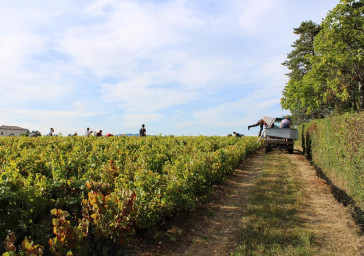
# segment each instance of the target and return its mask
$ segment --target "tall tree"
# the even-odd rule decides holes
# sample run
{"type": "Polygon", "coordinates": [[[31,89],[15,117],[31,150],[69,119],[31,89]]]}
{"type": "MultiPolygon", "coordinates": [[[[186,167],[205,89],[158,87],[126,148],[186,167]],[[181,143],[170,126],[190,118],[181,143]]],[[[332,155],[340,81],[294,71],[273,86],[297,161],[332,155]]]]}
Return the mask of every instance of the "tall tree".
{"type": "Polygon", "coordinates": [[[301,36],[297,39],[293,45],[294,49],[288,56],[288,60],[282,64],[289,68],[290,72],[288,75],[290,79],[283,91],[283,96],[281,100],[281,104],[284,109],[289,109],[294,117],[296,116],[303,121],[326,116],[334,112],[340,112],[364,110],[364,0],[341,0],[339,4],[332,10],[330,11],[317,29],[312,22],[303,22],[300,27],[293,31],[301,36]]]}
{"type": "MultiPolygon", "coordinates": [[[[327,85],[327,89],[324,95],[324,102],[334,104],[337,111],[364,110],[364,92],[363,88],[364,82],[364,0],[342,0],[332,11],[331,10],[321,24],[321,30],[315,39],[314,48],[317,54],[311,58],[313,72],[315,73],[314,80],[319,80],[327,85]]],[[[316,82],[315,87],[322,86],[316,82]]]]}
{"type": "Polygon", "coordinates": [[[281,64],[285,66],[291,71],[287,75],[292,79],[299,80],[311,69],[310,56],[315,56],[314,45],[314,39],[316,35],[320,32],[320,26],[311,21],[307,21],[301,23],[300,27],[294,29],[294,34],[299,35],[299,37],[292,45],[293,49],[287,56],[287,60],[281,64]]]}
{"type": "Polygon", "coordinates": [[[281,64],[288,68],[290,72],[287,74],[290,79],[283,91],[283,96],[281,100],[281,104],[284,109],[288,109],[292,113],[292,117],[296,124],[310,120],[316,117],[321,117],[321,111],[312,111],[308,113],[309,106],[312,106],[315,92],[311,86],[304,83],[302,80],[306,74],[312,69],[311,58],[316,55],[314,48],[314,39],[320,30],[320,26],[311,21],[302,22],[298,28],[294,28],[294,33],[300,37],[292,44],[293,49],[287,56],[287,60],[281,64]]]}

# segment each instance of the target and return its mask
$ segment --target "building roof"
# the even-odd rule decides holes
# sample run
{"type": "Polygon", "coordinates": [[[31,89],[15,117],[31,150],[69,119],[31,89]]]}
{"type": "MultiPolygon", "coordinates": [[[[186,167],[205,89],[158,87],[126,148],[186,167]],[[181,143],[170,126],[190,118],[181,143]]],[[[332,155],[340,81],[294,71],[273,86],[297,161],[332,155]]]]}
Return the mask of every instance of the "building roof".
{"type": "Polygon", "coordinates": [[[16,126],[8,126],[2,125],[1,127],[0,125],[0,129],[9,130],[29,130],[27,129],[16,126]]]}

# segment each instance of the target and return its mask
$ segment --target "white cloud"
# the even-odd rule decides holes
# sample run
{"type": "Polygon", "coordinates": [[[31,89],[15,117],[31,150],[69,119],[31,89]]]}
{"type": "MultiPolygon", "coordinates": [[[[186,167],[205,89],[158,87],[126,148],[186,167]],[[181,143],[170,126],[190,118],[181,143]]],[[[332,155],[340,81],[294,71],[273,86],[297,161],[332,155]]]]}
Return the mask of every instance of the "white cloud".
{"type": "Polygon", "coordinates": [[[102,76],[127,74],[140,65],[139,61],[155,57],[155,53],[171,46],[183,44],[188,38],[186,34],[179,32],[189,27],[200,26],[201,21],[197,18],[192,16],[187,10],[177,4],[154,5],[146,3],[133,1],[96,1],[86,9],[86,14],[90,15],[90,18],[99,18],[97,24],[86,24],[71,28],[67,32],[61,39],[58,44],[58,49],[72,56],[76,64],[90,69],[96,74],[102,76]]]}
{"type": "Polygon", "coordinates": [[[164,0],[160,1],[134,0],[105,0],[44,2],[44,1],[21,2],[0,2],[0,60],[0,102],[9,107],[6,112],[2,111],[0,121],[37,128],[54,126],[71,133],[75,128],[83,130],[85,125],[98,126],[113,130],[138,128],[142,122],[150,122],[164,132],[179,126],[179,132],[186,134],[209,132],[213,127],[221,127],[212,132],[225,134],[224,127],[235,127],[253,121],[261,115],[272,114],[279,111],[279,99],[286,80],[285,69],[281,65],[290,49],[292,29],[301,21],[319,16],[327,3],[311,0],[307,3],[285,0],[242,1],[238,0],[210,1],[164,0]],[[315,6],[315,15],[308,9],[301,13],[297,6],[315,6]],[[180,118],[172,117],[179,110],[180,118]],[[297,10],[291,15],[290,10],[297,10]]]}
{"type": "Polygon", "coordinates": [[[20,70],[30,56],[41,52],[45,47],[45,43],[44,38],[35,35],[23,33],[19,33],[17,34],[13,34],[2,36],[0,43],[0,61],[2,64],[0,68],[0,72],[3,73],[18,71],[20,70]]]}
{"type": "Polygon", "coordinates": [[[0,94],[0,101],[4,104],[12,106],[19,106],[25,103],[33,102],[46,102],[50,103],[63,98],[70,94],[74,89],[71,84],[67,83],[58,77],[58,74],[52,71],[44,74],[38,73],[32,73],[28,71],[19,71],[19,73],[14,73],[2,74],[2,80],[0,83],[0,89],[3,93],[0,94]]]}
{"type": "Polygon", "coordinates": [[[236,64],[233,60],[229,60],[223,57],[219,58],[205,58],[192,58],[188,61],[186,61],[182,67],[178,70],[171,72],[174,75],[176,80],[182,84],[187,88],[192,89],[205,88],[212,89],[218,87],[224,87],[225,84],[233,82],[231,78],[235,77],[234,73],[236,64]]]}
{"type": "Polygon", "coordinates": [[[272,22],[271,17],[272,19],[272,14],[278,11],[273,7],[279,6],[281,1],[273,0],[261,0],[259,1],[240,1],[238,5],[241,12],[238,18],[238,24],[245,32],[254,33],[260,32],[263,28],[263,26],[267,26],[267,22],[272,22]]]}
{"type": "Polygon", "coordinates": [[[287,69],[282,65],[280,64],[284,62],[284,57],[277,55],[273,55],[263,61],[262,59],[262,64],[255,68],[253,76],[254,77],[268,88],[267,89],[270,93],[274,93],[277,97],[281,97],[281,92],[284,86],[288,82],[288,77],[283,74],[287,73],[287,69]]]}
{"type": "Polygon", "coordinates": [[[242,99],[226,103],[220,104],[220,105],[206,110],[196,111],[194,114],[195,119],[200,126],[217,127],[221,127],[230,128],[246,126],[250,123],[256,119],[257,120],[268,114],[266,110],[274,107],[277,103],[277,99],[271,96],[270,91],[265,90],[261,91],[257,91],[248,96],[242,99]],[[261,113],[262,116],[257,116],[257,113],[261,113]]]}
{"type": "Polygon", "coordinates": [[[135,128],[137,125],[137,127],[144,123],[145,124],[153,122],[160,120],[163,116],[162,114],[154,113],[144,113],[140,114],[136,113],[137,114],[130,114],[124,115],[122,125],[128,129],[129,128],[135,128]]]}
{"type": "Polygon", "coordinates": [[[3,25],[0,29],[0,34],[1,38],[0,43],[0,74],[1,78],[0,85],[1,94],[0,95],[0,101],[4,104],[17,107],[20,107],[24,102],[45,101],[51,102],[64,96],[73,91],[70,84],[66,83],[63,78],[63,64],[60,65],[59,61],[50,62],[51,57],[46,54],[49,49],[51,42],[50,38],[46,35],[37,31],[43,24],[47,24],[48,20],[57,14],[50,9],[45,13],[35,5],[18,7],[9,3],[5,6],[1,6],[0,11],[0,20],[3,25]],[[42,60],[43,57],[48,58],[46,64],[42,60]]]}
{"type": "Polygon", "coordinates": [[[123,108],[128,112],[146,112],[148,113],[153,112],[176,105],[185,103],[195,98],[194,94],[185,90],[179,91],[178,88],[149,87],[153,84],[153,78],[146,76],[143,77],[139,77],[132,80],[116,84],[104,84],[103,87],[104,98],[108,101],[116,101],[121,102],[123,108]]]}

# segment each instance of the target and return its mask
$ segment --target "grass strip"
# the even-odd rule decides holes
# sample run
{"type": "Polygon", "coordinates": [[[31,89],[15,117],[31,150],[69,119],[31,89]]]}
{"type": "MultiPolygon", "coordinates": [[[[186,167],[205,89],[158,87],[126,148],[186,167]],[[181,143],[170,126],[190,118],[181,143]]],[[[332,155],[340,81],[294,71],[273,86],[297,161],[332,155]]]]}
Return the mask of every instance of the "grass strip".
{"type": "Polygon", "coordinates": [[[242,227],[238,230],[239,243],[235,255],[314,255],[314,249],[317,240],[313,232],[304,227],[304,220],[299,216],[303,206],[302,201],[304,196],[301,191],[302,186],[299,182],[297,172],[283,153],[277,152],[266,154],[265,164],[262,173],[257,184],[256,188],[249,197],[245,213],[242,219],[242,227]]]}

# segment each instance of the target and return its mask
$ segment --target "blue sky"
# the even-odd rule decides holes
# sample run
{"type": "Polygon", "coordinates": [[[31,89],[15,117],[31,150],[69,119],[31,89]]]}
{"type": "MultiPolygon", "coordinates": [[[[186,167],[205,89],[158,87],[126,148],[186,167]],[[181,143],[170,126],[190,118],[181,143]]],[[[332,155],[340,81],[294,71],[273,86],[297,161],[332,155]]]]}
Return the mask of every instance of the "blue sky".
{"type": "Polygon", "coordinates": [[[257,135],[258,129],[247,130],[247,126],[264,116],[281,116],[289,112],[281,110],[280,101],[283,88],[288,79],[284,74],[288,72],[281,64],[286,58],[296,37],[293,33],[293,28],[298,27],[302,21],[312,20],[318,24],[339,1],[329,0],[197,0],[107,0],[15,1],[0,1],[0,118],[0,125],[14,125],[47,133],[50,127],[54,127],[56,133],[66,134],[77,132],[82,135],[87,127],[96,130],[102,129],[106,133],[137,133],[142,123],[146,124],[147,134],[178,135],[226,135],[235,131],[248,135],[257,135]]]}

